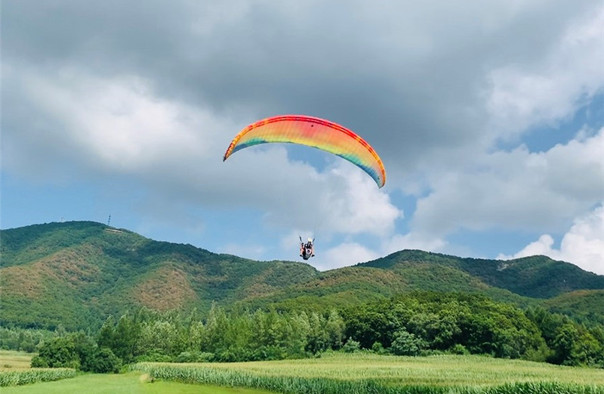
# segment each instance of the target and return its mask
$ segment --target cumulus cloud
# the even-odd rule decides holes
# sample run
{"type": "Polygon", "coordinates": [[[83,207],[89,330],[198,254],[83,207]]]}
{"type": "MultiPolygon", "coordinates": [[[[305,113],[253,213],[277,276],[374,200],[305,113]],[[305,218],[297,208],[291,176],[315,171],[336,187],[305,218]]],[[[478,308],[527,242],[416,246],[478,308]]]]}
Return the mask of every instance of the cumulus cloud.
{"type": "Polygon", "coordinates": [[[380,255],[360,244],[353,242],[344,242],[332,248],[330,248],[324,251],[321,256],[316,255],[316,261],[310,261],[317,269],[322,270],[333,269],[373,260],[381,256],[380,255]]]}
{"type": "Polygon", "coordinates": [[[384,254],[388,254],[405,249],[416,249],[434,252],[442,252],[447,245],[447,243],[444,239],[431,236],[427,234],[415,233],[411,232],[406,234],[398,234],[386,240],[382,246],[382,250],[384,254]]]}
{"type": "Polygon", "coordinates": [[[560,144],[545,152],[533,153],[522,147],[509,152],[500,151],[477,158],[475,163],[461,172],[452,171],[435,174],[431,182],[433,189],[429,195],[418,200],[417,208],[412,221],[412,230],[442,236],[463,228],[473,230],[483,230],[495,227],[525,231],[562,230],[575,217],[601,200],[604,190],[604,128],[594,135],[580,140],[573,140],[566,144],[560,144]]]}
{"type": "Polygon", "coordinates": [[[604,275],[604,206],[601,205],[588,214],[575,220],[573,225],[563,237],[561,242],[559,248],[555,248],[553,236],[546,234],[540,236],[538,240],[529,244],[517,253],[511,256],[499,255],[498,259],[506,259],[517,258],[535,255],[545,255],[557,260],[570,262],[585,270],[604,275]]]}
{"type": "Polygon", "coordinates": [[[219,251],[221,253],[230,254],[241,257],[258,260],[262,259],[266,250],[265,246],[259,245],[244,245],[240,243],[228,243],[222,247],[219,251]]]}
{"type": "MultiPolygon", "coordinates": [[[[138,78],[98,78],[72,70],[61,70],[53,79],[34,73],[20,72],[17,78],[7,80],[9,88],[16,89],[15,83],[22,87],[21,98],[31,113],[42,114],[53,119],[49,124],[19,113],[9,114],[5,136],[8,152],[6,163],[11,170],[27,169],[40,175],[53,169],[44,164],[62,162],[67,166],[84,167],[93,173],[126,174],[145,184],[155,196],[162,195],[166,198],[221,206],[255,206],[266,210],[266,222],[280,227],[305,226],[326,232],[340,232],[385,234],[392,231],[400,212],[390,201],[388,195],[376,187],[375,183],[358,168],[339,159],[323,173],[308,164],[289,159],[284,147],[251,148],[222,163],[221,158],[231,137],[243,126],[199,108],[194,109],[185,104],[154,97],[148,83],[138,78]],[[26,121],[30,127],[23,127],[26,121]]],[[[6,77],[17,75],[9,72],[6,77]]]]}
{"type": "Polygon", "coordinates": [[[525,131],[530,126],[542,123],[551,124],[572,114],[578,106],[584,105],[588,100],[601,90],[604,85],[604,13],[604,6],[601,5],[591,13],[575,20],[566,30],[561,38],[543,58],[527,64],[507,64],[491,71],[489,76],[492,86],[492,90],[489,96],[487,107],[490,117],[491,127],[503,134],[517,134],[525,131]]]}
{"type": "Polygon", "coordinates": [[[462,6],[453,3],[384,1],[379,8],[362,1],[330,2],[297,2],[233,1],[205,3],[185,1],[136,3],[111,0],[87,4],[68,1],[39,2],[24,0],[4,4],[2,33],[3,171],[45,179],[65,177],[75,183],[97,177],[123,177],[133,190],[147,192],[172,218],[192,207],[249,209],[264,221],[256,227],[286,229],[297,228],[358,237],[346,247],[334,247],[334,261],[355,247],[361,256],[376,254],[362,245],[360,237],[370,234],[381,238],[383,252],[410,246],[437,251],[448,247],[446,237],[460,228],[483,229],[494,227],[553,233],[569,226],[573,218],[602,199],[602,130],[537,154],[521,146],[510,152],[498,151],[493,142],[509,136],[522,136],[531,126],[555,123],[592,99],[604,86],[602,59],[604,7],[590,0],[566,1],[472,1],[462,6]],[[328,118],[357,131],[378,150],[388,170],[388,184],[381,190],[356,167],[335,159],[321,168],[292,156],[286,147],[266,146],[243,151],[222,164],[221,157],[231,137],[245,125],[265,116],[283,113],[303,113],[328,118]],[[415,212],[405,212],[411,233],[395,235],[404,212],[391,198],[401,191],[418,199],[415,212]]]}

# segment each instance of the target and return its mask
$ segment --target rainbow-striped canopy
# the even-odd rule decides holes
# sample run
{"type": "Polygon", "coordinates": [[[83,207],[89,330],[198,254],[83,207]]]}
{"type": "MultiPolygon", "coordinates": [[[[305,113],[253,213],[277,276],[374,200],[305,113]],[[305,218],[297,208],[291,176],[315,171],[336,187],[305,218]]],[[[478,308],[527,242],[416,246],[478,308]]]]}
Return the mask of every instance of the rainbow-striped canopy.
{"type": "Polygon", "coordinates": [[[385,184],[386,176],[385,169],[380,158],[373,148],[362,138],[347,128],[327,120],[303,115],[282,115],[267,118],[249,125],[236,135],[230,144],[224,156],[223,162],[235,152],[253,145],[268,143],[294,143],[309,146],[335,154],[353,163],[365,171],[373,178],[380,188],[385,184]]]}

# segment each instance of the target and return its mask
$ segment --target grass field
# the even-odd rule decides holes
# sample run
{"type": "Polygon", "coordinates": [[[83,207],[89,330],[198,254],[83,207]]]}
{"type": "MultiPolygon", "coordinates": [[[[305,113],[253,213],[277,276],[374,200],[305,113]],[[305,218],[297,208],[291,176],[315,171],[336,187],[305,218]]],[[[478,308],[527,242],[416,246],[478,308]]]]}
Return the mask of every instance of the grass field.
{"type": "Polygon", "coordinates": [[[67,368],[31,368],[30,364],[33,354],[29,353],[2,350],[0,353],[0,386],[4,392],[6,386],[29,385],[40,382],[54,381],[74,377],[76,374],[75,370],[67,368]]]}
{"type": "Polygon", "coordinates": [[[15,370],[29,369],[31,361],[32,355],[31,353],[20,352],[14,351],[4,350],[0,350],[0,371],[15,370]]]}
{"type": "Polygon", "coordinates": [[[284,392],[347,392],[351,390],[358,392],[378,392],[382,391],[399,392],[492,392],[505,393],[528,392],[553,392],[604,393],[604,370],[596,369],[564,367],[518,360],[506,360],[475,356],[457,356],[407,357],[381,356],[372,354],[328,354],[319,359],[290,360],[265,362],[182,364],[145,363],[134,366],[160,379],[169,379],[190,382],[200,382],[224,385],[255,387],[284,392]]]}
{"type": "Polygon", "coordinates": [[[164,381],[148,382],[145,376],[139,372],[132,372],[125,374],[83,374],[74,378],[51,382],[36,383],[31,385],[8,387],[1,387],[0,392],[4,394],[63,394],[76,393],[99,394],[163,394],[167,393],[182,394],[264,394],[268,391],[240,388],[232,388],[207,385],[191,384],[164,381]]]}
{"type": "MultiPolygon", "coordinates": [[[[347,354],[334,353],[315,359],[290,360],[259,362],[235,363],[171,364],[163,363],[143,363],[133,366],[133,371],[125,374],[81,374],[69,379],[1,388],[2,394],[19,393],[82,393],[215,393],[219,394],[284,392],[295,393],[487,393],[499,394],[518,393],[582,393],[587,394],[604,393],[604,370],[598,369],[564,367],[518,360],[507,360],[476,356],[457,356],[407,357],[381,356],[367,353],[347,354]],[[156,378],[152,383],[150,375],[156,378]]],[[[0,365],[4,365],[0,374],[24,373],[37,371],[29,368],[29,354],[15,352],[0,352],[0,365]]]]}

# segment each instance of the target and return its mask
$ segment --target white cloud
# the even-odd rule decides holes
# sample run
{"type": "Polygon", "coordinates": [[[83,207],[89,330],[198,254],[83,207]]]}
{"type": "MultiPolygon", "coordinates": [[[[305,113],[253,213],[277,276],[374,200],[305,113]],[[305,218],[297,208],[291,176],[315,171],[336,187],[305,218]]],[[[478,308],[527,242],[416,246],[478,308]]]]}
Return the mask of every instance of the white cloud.
{"type": "Polygon", "coordinates": [[[567,261],[576,265],[585,270],[604,275],[604,205],[601,205],[589,214],[576,219],[573,225],[570,229],[563,237],[559,248],[554,247],[554,240],[549,234],[545,234],[539,237],[537,241],[531,243],[517,253],[511,256],[499,255],[498,259],[506,259],[517,258],[535,255],[545,255],[557,260],[567,261]]]}
{"type": "Polygon", "coordinates": [[[510,152],[499,151],[488,155],[478,156],[472,166],[431,175],[432,194],[418,200],[412,223],[413,231],[441,237],[462,228],[476,230],[495,228],[525,231],[562,231],[572,219],[601,200],[604,190],[604,127],[594,136],[580,140],[574,140],[564,145],[558,145],[546,152],[532,153],[523,147],[510,152]]]}
{"type": "Polygon", "coordinates": [[[297,4],[293,13],[291,3],[232,1],[228,5],[181,2],[148,5],[143,13],[131,3],[83,4],[61,1],[50,4],[23,0],[4,6],[2,88],[3,169],[17,177],[27,173],[49,179],[72,175],[77,182],[97,177],[125,177],[135,194],[151,194],[154,204],[176,219],[193,206],[205,209],[241,208],[265,220],[254,227],[299,228],[320,233],[322,240],[334,234],[375,235],[383,238],[384,252],[401,248],[444,249],[446,236],[458,228],[483,229],[494,227],[556,233],[567,228],[574,217],[601,199],[603,178],[602,157],[603,131],[536,155],[521,147],[512,152],[485,153],[494,139],[519,134],[536,124],[550,124],[568,116],[603,87],[604,9],[600,2],[555,0],[470,2],[462,6],[453,3],[385,1],[380,8],[364,2],[331,3],[314,1],[297,4]],[[385,189],[379,189],[361,170],[338,159],[325,170],[289,158],[286,148],[274,146],[251,148],[222,163],[221,157],[231,137],[245,125],[261,117],[285,112],[306,113],[333,119],[359,132],[375,147],[386,163],[389,179],[385,189]],[[403,212],[387,194],[398,188],[419,197],[409,235],[393,235],[403,212]]]}
{"type": "Polygon", "coordinates": [[[492,87],[487,107],[491,120],[491,127],[499,133],[508,134],[519,134],[535,124],[551,124],[574,113],[577,107],[584,104],[587,100],[602,89],[604,84],[604,5],[571,24],[549,54],[540,61],[522,64],[509,64],[491,71],[490,76],[492,87]]]}
{"type": "Polygon", "coordinates": [[[360,244],[352,242],[344,242],[334,247],[321,252],[321,254],[317,253],[316,257],[313,258],[308,262],[320,270],[324,270],[333,269],[373,260],[381,256],[380,255],[360,244]]]}
{"type": "Polygon", "coordinates": [[[384,254],[389,254],[406,249],[416,249],[434,252],[442,252],[447,245],[447,243],[444,239],[438,238],[424,234],[414,233],[407,233],[406,235],[398,234],[385,241],[382,247],[384,254]]]}
{"type": "Polygon", "coordinates": [[[266,248],[261,245],[244,244],[236,243],[229,243],[220,248],[219,253],[231,254],[237,256],[250,259],[261,260],[266,252],[266,248]]]}
{"type": "Polygon", "coordinates": [[[81,70],[69,68],[51,72],[23,68],[18,71],[9,69],[3,76],[3,82],[13,88],[19,83],[21,105],[11,107],[24,112],[15,121],[22,122],[19,130],[10,124],[5,131],[8,143],[16,147],[17,155],[10,155],[6,163],[15,170],[23,170],[22,166],[32,166],[43,173],[53,169],[43,164],[52,162],[74,163],[93,172],[133,173],[156,168],[167,161],[192,160],[197,157],[208,157],[216,146],[218,132],[226,126],[226,122],[204,111],[156,97],[151,90],[150,83],[134,76],[103,78],[87,74],[81,70]],[[18,158],[25,152],[29,153],[27,163],[18,158]],[[214,130],[208,130],[208,125],[213,125],[214,130]]]}
{"type": "Polygon", "coordinates": [[[66,69],[49,76],[25,69],[13,83],[24,87],[21,97],[33,113],[43,114],[53,121],[41,123],[34,119],[19,131],[10,128],[6,134],[10,154],[7,161],[11,169],[18,172],[28,168],[37,173],[54,170],[47,163],[63,163],[86,173],[82,176],[109,174],[130,176],[149,188],[155,200],[165,200],[166,209],[178,201],[227,207],[253,207],[264,211],[267,223],[280,227],[303,227],[323,232],[387,234],[393,230],[395,220],[402,214],[390,201],[389,196],[377,187],[371,178],[358,168],[339,158],[334,159],[334,164],[322,173],[307,163],[290,160],[283,145],[250,148],[222,163],[222,156],[231,138],[244,126],[217,115],[202,107],[194,108],[185,104],[155,97],[148,82],[132,77],[98,78],[78,70],[66,69]]]}

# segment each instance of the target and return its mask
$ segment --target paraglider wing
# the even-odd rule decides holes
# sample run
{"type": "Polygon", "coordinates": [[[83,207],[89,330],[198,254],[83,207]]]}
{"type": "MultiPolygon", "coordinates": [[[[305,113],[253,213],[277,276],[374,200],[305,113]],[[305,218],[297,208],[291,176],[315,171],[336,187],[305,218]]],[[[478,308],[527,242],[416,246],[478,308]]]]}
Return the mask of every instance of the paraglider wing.
{"type": "Polygon", "coordinates": [[[231,142],[224,156],[223,161],[239,150],[258,144],[269,143],[294,143],[312,147],[335,154],[353,163],[369,174],[375,181],[380,188],[384,186],[386,178],[385,169],[380,158],[373,148],[363,139],[351,130],[330,121],[314,117],[299,115],[283,115],[264,119],[249,125],[240,132],[231,142]]]}

